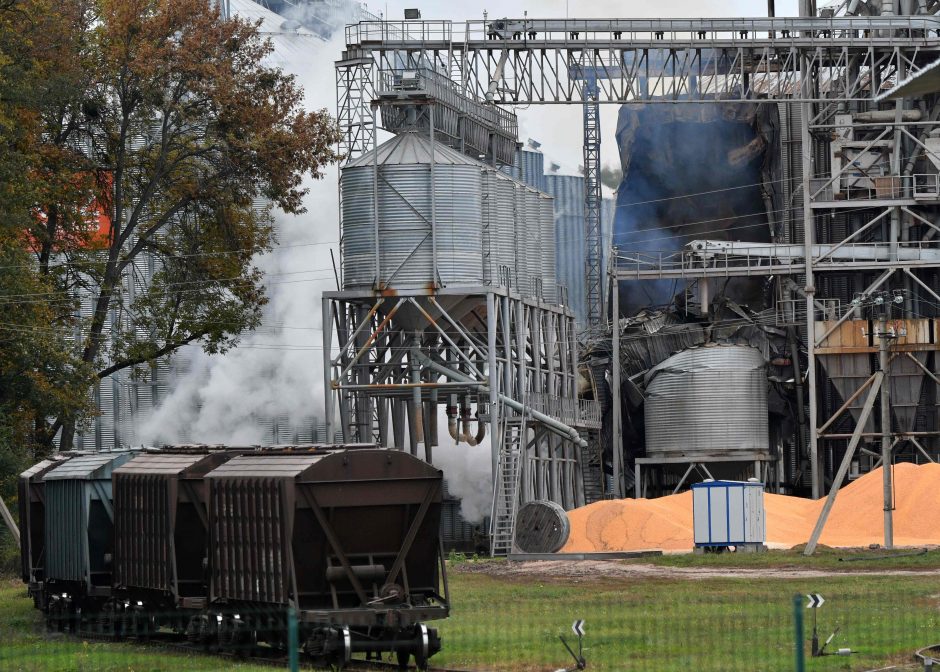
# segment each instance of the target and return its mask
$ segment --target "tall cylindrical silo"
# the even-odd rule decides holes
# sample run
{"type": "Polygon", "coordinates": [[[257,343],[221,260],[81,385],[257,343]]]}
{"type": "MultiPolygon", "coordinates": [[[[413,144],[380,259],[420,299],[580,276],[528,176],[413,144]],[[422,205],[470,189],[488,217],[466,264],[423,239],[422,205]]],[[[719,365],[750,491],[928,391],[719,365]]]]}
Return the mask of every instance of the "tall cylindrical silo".
{"type": "Polygon", "coordinates": [[[541,238],[541,219],[540,192],[528,187],[525,191],[525,214],[526,228],[525,239],[521,242],[526,258],[526,271],[528,278],[528,296],[536,296],[542,279],[541,238]]]}
{"type": "Polygon", "coordinates": [[[554,199],[546,194],[540,194],[540,224],[541,270],[544,301],[552,303],[557,303],[556,252],[555,227],[554,199]]]}
{"type": "Polygon", "coordinates": [[[516,183],[514,196],[515,208],[515,221],[516,237],[514,241],[516,276],[516,291],[525,296],[531,295],[531,284],[528,266],[529,257],[526,249],[529,232],[528,220],[526,216],[527,208],[526,194],[528,190],[522,183],[516,183]]]}
{"type": "Polygon", "coordinates": [[[436,285],[479,285],[483,283],[482,164],[447,147],[430,141],[417,133],[403,133],[349,164],[341,174],[343,283],[345,289],[370,289],[390,287],[405,289],[418,289],[436,285]],[[376,200],[378,204],[378,222],[375,216],[376,200]]]}
{"type": "Polygon", "coordinates": [[[555,198],[556,282],[566,288],[567,304],[582,324],[586,318],[585,275],[586,250],[585,246],[584,191],[584,180],[582,176],[550,174],[546,175],[546,192],[555,198]]]}
{"type": "Polygon", "coordinates": [[[646,433],[646,457],[661,458],[685,458],[691,461],[707,461],[708,457],[739,457],[744,461],[769,452],[768,416],[766,364],[760,350],[745,345],[710,345],[681,351],[657,365],[646,376],[646,400],[644,406],[646,433]]]}
{"type": "Polygon", "coordinates": [[[517,153],[517,158],[519,165],[519,179],[528,185],[540,191],[545,191],[544,156],[538,149],[530,146],[526,146],[517,153]]]}
{"type": "Polygon", "coordinates": [[[484,172],[483,208],[485,229],[484,238],[484,254],[486,283],[494,285],[516,285],[516,217],[515,213],[516,183],[500,171],[488,170],[484,172]]]}

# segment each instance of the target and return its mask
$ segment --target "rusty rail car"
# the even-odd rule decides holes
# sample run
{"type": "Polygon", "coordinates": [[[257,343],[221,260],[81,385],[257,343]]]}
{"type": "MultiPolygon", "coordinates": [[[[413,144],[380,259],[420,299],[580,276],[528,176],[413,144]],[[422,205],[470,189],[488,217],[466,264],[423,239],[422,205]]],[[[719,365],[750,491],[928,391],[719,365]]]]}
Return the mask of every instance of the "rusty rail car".
{"type": "MultiPolygon", "coordinates": [[[[43,509],[31,508],[26,545],[44,525],[46,544],[76,573],[88,548],[94,558],[94,578],[83,588],[73,582],[65,596],[46,590],[36,602],[59,627],[66,621],[72,629],[88,622],[112,635],[145,637],[167,627],[203,645],[233,650],[262,644],[282,650],[287,646],[287,613],[296,613],[301,647],[316,662],[341,667],[355,655],[394,651],[403,667],[413,657],[422,670],[440,647],[440,637],[425,622],[449,616],[449,599],[440,536],[443,479],[440,471],[408,453],[368,445],[326,446],[274,447],[175,447],[123,456],[85,456],[80,463],[58,473],[59,487],[84,518],[77,530],[42,520],[43,509]]],[[[24,474],[21,483],[30,484],[41,474],[48,489],[57,471],[43,462],[24,474]]],[[[60,588],[62,577],[48,577],[60,588]]]]}

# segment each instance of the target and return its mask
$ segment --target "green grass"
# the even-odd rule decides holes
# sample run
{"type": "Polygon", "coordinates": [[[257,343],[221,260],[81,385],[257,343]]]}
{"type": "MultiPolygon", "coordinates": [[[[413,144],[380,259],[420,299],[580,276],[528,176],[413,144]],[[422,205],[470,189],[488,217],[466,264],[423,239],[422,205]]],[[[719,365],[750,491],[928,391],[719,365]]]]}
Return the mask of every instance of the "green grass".
{"type": "MultiPolygon", "coordinates": [[[[833,656],[807,660],[807,671],[866,670],[891,664],[911,663],[913,650],[940,641],[940,576],[864,577],[851,575],[804,580],[750,579],[609,580],[605,579],[522,581],[477,574],[452,575],[453,617],[440,625],[445,650],[434,659],[437,664],[492,670],[554,670],[568,662],[557,635],[570,636],[570,623],[578,617],[587,620],[586,655],[591,670],[710,671],[782,671],[794,669],[793,595],[820,591],[828,601],[818,613],[822,640],[839,625],[841,629],[830,648],[848,647],[859,652],[849,657],[833,656]]],[[[804,610],[807,638],[812,629],[811,612],[804,610]]]]}
{"type": "MultiPolygon", "coordinates": [[[[570,625],[575,618],[586,619],[585,654],[590,670],[609,671],[781,672],[794,670],[793,595],[820,591],[828,600],[818,614],[822,639],[838,626],[842,628],[831,647],[849,647],[859,652],[850,657],[807,658],[807,671],[871,670],[891,664],[910,664],[913,650],[940,641],[940,573],[881,577],[842,575],[810,579],[613,579],[589,576],[576,579],[507,578],[457,571],[450,574],[453,616],[436,624],[442,634],[444,650],[433,659],[435,666],[519,672],[554,670],[571,663],[557,636],[564,633],[571,642],[570,625]]],[[[0,670],[165,670],[178,671],[231,669],[237,666],[229,659],[183,655],[129,643],[86,643],[74,638],[47,635],[21,585],[10,581],[0,584],[0,670]]],[[[774,553],[764,556],[663,558],[658,561],[675,566],[790,566],[823,569],[831,562],[853,569],[872,569],[861,562],[839,563],[837,557],[804,560],[774,553]]],[[[811,629],[811,612],[801,609],[807,620],[806,637],[811,629]]],[[[246,663],[239,670],[261,670],[246,663]]],[[[930,570],[935,565],[921,564],[916,568],[930,570]]]]}
{"type": "Polygon", "coordinates": [[[23,585],[15,580],[1,580],[0,585],[0,672],[155,672],[159,671],[186,672],[237,669],[243,672],[269,671],[275,668],[246,664],[218,657],[189,655],[125,642],[115,643],[94,641],[89,642],[69,636],[46,633],[40,613],[34,609],[23,585]]]}

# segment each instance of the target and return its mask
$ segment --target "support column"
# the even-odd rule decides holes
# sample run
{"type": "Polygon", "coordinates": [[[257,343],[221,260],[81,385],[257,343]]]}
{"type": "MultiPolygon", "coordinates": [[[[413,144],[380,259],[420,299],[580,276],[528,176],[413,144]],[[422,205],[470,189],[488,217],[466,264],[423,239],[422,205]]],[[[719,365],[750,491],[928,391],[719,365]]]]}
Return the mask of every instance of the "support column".
{"type": "Polygon", "coordinates": [[[888,549],[893,549],[893,490],[891,464],[892,445],[891,422],[889,362],[887,323],[884,314],[879,321],[879,367],[882,373],[880,390],[881,430],[882,435],[881,444],[881,454],[883,477],[884,520],[884,546],[888,549]]]}
{"type": "MultiPolygon", "coordinates": [[[[816,374],[814,297],[815,291],[813,271],[814,220],[810,179],[813,174],[812,141],[810,130],[810,120],[813,110],[811,103],[805,102],[801,104],[801,139],[805,277],[806,314],[807,380],[809,410],[808,415],[808,428],[811,466],[812,498],[818,500],[822,493],[822,471],[818,449],[817,420],[817,395],[816,374]]],[[[808,59],[804,55],[801,66],[801,85],[804,99],[811,96],[811,75],[808,59]]]]}
{"type": "Polygon", "coordinates": [[[331,444],[334,434],[334,392],[332,384],[331,373],[332,324],[330,310],[330,299],[322,298],[321,303],[321,321],[323,353],[322,351],[324,394],[324,417],[327,437],[326,442],[331,444]]]}
{"type": "Polygon", "coordinates": [[[619,284],[615,281],[612,293],[612,307],[613,311],[612,328],[612,380],[611,384],[612,404],[612,450],[613,494],[617,499],[624,497],[623,480],[623,461],[621,427],[621,404],[620,395],[621,385],[620,352],[619,303],[619,284]]]}
{"type": "Polygon", "coordinates": [[[491,467],[492,481],[495,488],[498,468],[498,459],[501,446],[501,436],[499,432],[498,401],[500,386],[499,374],[497,368],[497,314],[498,308],[495,294],[489,291],[486,296],[487,316],[487,374],[489,389],[489,403],[491,458],[492,462],[491,467]]]}

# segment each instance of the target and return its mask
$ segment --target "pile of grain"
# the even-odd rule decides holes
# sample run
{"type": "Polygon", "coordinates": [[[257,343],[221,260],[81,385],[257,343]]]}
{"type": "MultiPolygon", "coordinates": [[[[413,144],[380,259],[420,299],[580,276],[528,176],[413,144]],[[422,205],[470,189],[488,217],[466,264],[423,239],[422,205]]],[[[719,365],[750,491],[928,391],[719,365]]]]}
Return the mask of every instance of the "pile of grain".
{"type": "MultiPolygon", "coordinates": [[[[569,512],[571,531],[569,540],[561,552],[577,552],[661,549],[665,551],[690,550],[693,545],[692,499],[690,491],[656,499],[601,501],[569,512]]],[[[917,465],[902,463],[894,467],[896,509],[894,513],[894,539],[897,546],[940,545],[940,464],[917,465]]],[[[882,472],[878,469],[842,488],[827,522],[820,543],[835,547],[854,547],[883,542],[883,505],[882,472]]],[[[781,495],[765,494],[767,544],[773,547],[789,547],[807,542],[824,502],[781,495]]]]}

